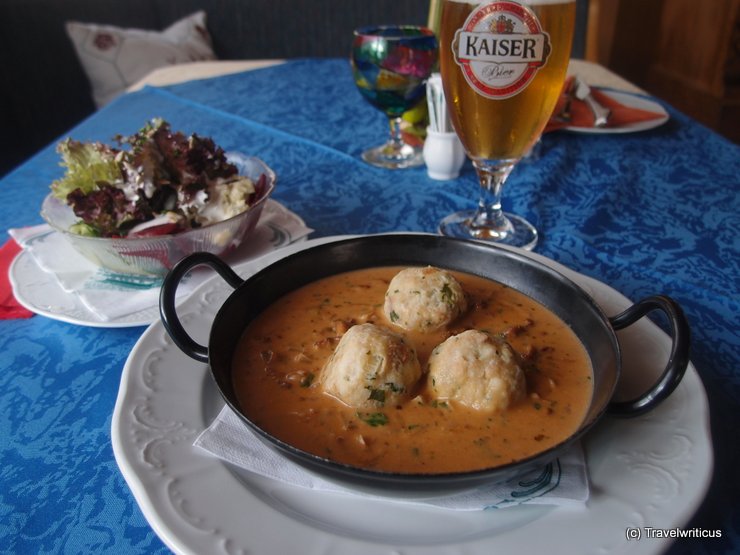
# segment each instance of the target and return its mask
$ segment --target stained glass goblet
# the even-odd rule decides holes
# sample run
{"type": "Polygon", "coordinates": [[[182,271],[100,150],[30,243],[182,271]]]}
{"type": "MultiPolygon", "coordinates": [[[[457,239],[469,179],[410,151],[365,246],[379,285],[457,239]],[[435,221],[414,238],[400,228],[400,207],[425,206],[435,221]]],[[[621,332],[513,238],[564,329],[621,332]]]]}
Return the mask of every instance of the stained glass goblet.
{"type": "Polygon", "coordinates": [[[362,159],[374,166],[397,169],[423,165],[422,146],[413,146],[405,141],[401,129],[402,115],[424,98],[426,81],[436,66],[438,55],[436,35],[430,30],[420,26],[401,25],[397,26],[369,26],[355,30],[350,59],[354,81],[359,91],[368,102],[387,116],[390,126],[390,138],[385,144],[362,152],[362,159]]]}

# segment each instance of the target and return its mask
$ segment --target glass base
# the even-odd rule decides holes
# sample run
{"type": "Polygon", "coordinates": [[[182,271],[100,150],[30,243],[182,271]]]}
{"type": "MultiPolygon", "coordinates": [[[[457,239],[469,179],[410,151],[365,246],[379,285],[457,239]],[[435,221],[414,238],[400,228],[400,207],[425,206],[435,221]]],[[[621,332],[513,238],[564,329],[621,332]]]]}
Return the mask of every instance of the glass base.
{"type": "Polygon", "coordinates": [[[476,210],[468,210],[454,213],[446,217],[440,222],[438,230],[440,234],[451,237],[503,244],[530,250],[534,248],[538,240],[538,233],[535,227],[522,217],[508,213],[504,213],[508,224],[504,227],[493,228],[473,225],[473,221],[477,213],[476,210]]]}
{"type": "Polygon", "coordinates": [[[389,169],[401,169],[422,166],[424,163],[422,149],[404,143],[399,147],[395,144],[390,142],[383,145],[367,150],[362,153],[362,159],[369,164],[378,167],[389,169]]]}

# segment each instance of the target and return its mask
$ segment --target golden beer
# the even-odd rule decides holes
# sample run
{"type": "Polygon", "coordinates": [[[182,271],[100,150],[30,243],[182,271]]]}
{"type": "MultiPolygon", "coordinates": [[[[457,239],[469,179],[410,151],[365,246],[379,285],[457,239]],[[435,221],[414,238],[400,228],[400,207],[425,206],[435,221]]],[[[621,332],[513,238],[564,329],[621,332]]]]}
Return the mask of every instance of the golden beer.
{"type": "MultiPolygon", "coordinates": [[[[481,58],[489,55],[526,54],[530,44],[516,34],[507,35],[499,34],[487,38],[469,37],[460,34],[471,13],[486,2],[467,2],[463,0],[443,0],[440,33],[440,70],[452,122],[469,156],[474,160],[516,160],[525,155],[538,139],[553,111],[564,81],[570,55],[576,8],[575,0],[518,0],[535,14],[547,42],[542,65],[531,72],[531,78],[522,86],[508,92],[485,95],[471,85],[471,71],[466,78],[464,67],[454,52],[459,52],[461,39],[469,42],[462,46],[481,58]]],[[[490,66],[489,73],[506,71],[505,64],[483,63],[483,67],[490,66]]],[[[501,31],[506,32],[505,19],[501,31]]]]}

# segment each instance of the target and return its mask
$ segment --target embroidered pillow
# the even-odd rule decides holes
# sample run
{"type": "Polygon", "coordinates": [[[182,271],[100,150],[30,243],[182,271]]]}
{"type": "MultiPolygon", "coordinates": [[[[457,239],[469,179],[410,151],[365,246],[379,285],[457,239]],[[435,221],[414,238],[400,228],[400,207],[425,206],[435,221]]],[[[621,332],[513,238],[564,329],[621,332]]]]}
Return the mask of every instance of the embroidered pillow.
{"type": "Polygon", "coordinates": [[[94,101],[99,108],[105,105],[131,85],[156,68],[187,62],[215,59],[210,36],[206,27],[206,15],[204,11],[199,11],[176,22],[161,32],[136,29],[124,29],[112,26],[72,22],[66,22],[66,29],[90,82],[94,101]]]}

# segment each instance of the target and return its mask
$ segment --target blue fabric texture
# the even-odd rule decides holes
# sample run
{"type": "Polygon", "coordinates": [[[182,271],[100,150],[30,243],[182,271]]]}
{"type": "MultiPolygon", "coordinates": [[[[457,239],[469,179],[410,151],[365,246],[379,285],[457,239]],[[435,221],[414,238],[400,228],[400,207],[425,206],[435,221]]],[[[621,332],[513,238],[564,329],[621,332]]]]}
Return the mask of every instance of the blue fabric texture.
{"type": "MultiPolygon", "coordinates": [[[[740,510],[736,505],[738,452],[736,432],[740,423],[740,337],[737,330],[740,303],[740,149],[667,105],[671,120],[655,130],[627,135],[593,135],[557,132],[544,136],[538,158],[519,164],[504,189],[504,208],[529,218],[543,234],[535,251],[610,285],[634,300],[659,292],[675,298],[684,308],[692,328],[692,357],[710,397],[717,470],[708,500],[691,525],[723,530],[723,537],[705,546],[697,540],[680,540],[671,549],[670,554],[729,552],[740,547],[740,510]]],[[[164,117],[176,129],[211,137],[226,149],[258,156],[275,169],[279,181],[273,197],[303,217],[316,231],[312,237],[405,230],[435,232],[440,218],[455,210],[476,205],[478,184],[469,163],[456,181],[432,181],[421,168],[394,172],[370,167],[358,158],[362,150],[386,140],[386,118],[362,100],[352,81],[348,61],[307,59],[259,70],[162,88],[149,88],[121,97],[69,132],[74,139],[110,141],[113,135],[131,133],[152,117],[164,117]]],[[[0,322],[0,400],[2,407],[0,454],[0,536],[5,550],[18,553],[145,553],[168,552],[142,516],[116,465],[111,448],[110,427],[122,366],[143,328],[107,329],[80,327],[36,316],[30,319],[0,322]]],[[[52,144],[0,181],[1,229],[41,223],[38,210],[52,180],[63,174],[52,144]]]]}

